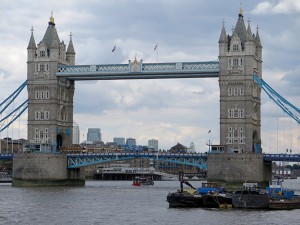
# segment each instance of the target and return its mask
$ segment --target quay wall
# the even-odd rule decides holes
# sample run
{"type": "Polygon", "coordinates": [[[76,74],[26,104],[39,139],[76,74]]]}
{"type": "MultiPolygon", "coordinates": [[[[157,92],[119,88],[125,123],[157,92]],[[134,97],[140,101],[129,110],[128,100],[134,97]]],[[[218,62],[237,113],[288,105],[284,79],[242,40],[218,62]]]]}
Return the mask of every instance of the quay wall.
{"type": "Polygon", "coordinates": [[[241,186],[245,182],[253,182],[258,183],[264,187],[272,177],[272,166],[271,162],[263,162],[263,154],[245,153],[238,153],[236,154],[209,154],[207,162],[208,170],[207,177],[209,181],[213,181],[220,182],[228,186],[233,185],[241,186]]]}
{"type": "Polygon", "coordinates": [[[22,153],[18,154],[14,154],[13,161],[12,186],[81,186],[85,184],[84,169],[80,168],[74,169],[67,169],[67,155],[63,154],[39,153],[22,153]]]}

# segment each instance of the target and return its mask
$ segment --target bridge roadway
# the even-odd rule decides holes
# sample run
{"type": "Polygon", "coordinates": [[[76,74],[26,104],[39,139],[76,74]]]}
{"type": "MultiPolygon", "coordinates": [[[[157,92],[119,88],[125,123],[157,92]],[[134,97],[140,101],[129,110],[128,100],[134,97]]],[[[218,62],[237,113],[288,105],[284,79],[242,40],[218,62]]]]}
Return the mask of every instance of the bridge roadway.
{"type": "MultiPolygon", "coordinates": [[[[150,159],[167,162],[180,164],[193,166],[197,167],[201,169],[207,169],[207,165],[206,162],[207,158],[207,154],[203,153],[190,153],[186,154],[172,153],[75,153],[69,154],[71,153],[67,154],[68,162],[68,168],[76,168],[81,167],[103,163],[107,163],[115,161],[128,160],[139,158],[150,159]]],[[[296,162],[300,162],[300,154],[280,154],[264,153],[263,156],[264,161],[275,161],[296,162]]],[[[0,160],[10,160],[13,158],[13,154],[0,154],[0,160]]]]}

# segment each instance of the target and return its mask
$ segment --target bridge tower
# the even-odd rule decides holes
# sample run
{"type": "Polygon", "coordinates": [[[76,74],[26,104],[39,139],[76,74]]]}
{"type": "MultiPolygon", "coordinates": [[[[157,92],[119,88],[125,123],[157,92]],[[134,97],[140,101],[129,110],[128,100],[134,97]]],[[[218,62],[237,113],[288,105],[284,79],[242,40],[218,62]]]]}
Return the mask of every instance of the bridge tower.
{"type": "Polygon", "coordinates": [[[28,100],[28,139],[31,144],[37,146],[42,150],[54,150],[61,146],[67,146],[72,144],[73,109],[74,81],[69,81],[64,78],[57,78],[56,75],[58,64],[69,65],[75,65],[75,53],[71,34],[68,49],[62,40],[60,41],[55,25],[53,15],[51,15],[47,30],[42,40],[36,45],[32,29],[31,35],[27,50],[27,58],[28,100]]]}
{"type": "Polygon", "coordinates": [[[256,73],[261,79],[262,75],[262,49],[258,28],[256,34],[252,33],[249,20],[247,29],[244,22],[243,10],[241,6],[236,25],[232,31],[232,35],[226,34],[224,23],[223,24],[219,41],[219,56],[220,74],[219,78],[220,98],[220,144],[228,147],[226,149],[241,153],[255,152],[260,153],[261,149],[260,145],[261,141],[261,89],[253,80],[253,73],[256,73]]]}

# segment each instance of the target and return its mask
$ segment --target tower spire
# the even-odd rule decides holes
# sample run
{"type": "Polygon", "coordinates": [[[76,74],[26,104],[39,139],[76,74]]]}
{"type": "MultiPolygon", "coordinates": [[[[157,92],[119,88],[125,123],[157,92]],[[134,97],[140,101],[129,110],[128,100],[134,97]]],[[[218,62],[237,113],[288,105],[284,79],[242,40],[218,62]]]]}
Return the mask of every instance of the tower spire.
{"type": "Polygon", "coordinates": [[[243,16],[243,11],[242,4],[242,0],[240,3],[240,8],[239,15],[242,16],[243,16]]]}
{"type": "Polygon", "coordinates": [[[55,24],[53,15],[53,11],[52,9],[51,14],[49,22],[49,25],[53,25],[54,27],[55,24]]]}

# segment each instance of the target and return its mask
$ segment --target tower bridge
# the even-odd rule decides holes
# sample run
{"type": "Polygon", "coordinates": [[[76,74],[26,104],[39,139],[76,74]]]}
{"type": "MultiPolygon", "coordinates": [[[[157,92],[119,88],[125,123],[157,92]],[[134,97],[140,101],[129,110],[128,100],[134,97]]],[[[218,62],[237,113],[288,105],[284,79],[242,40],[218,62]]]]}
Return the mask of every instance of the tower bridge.
{"type": "Polygon", "coordinates": [[[28,140],[33,144],[42,145],[51,150],[57,149],[62,146],[70,146],[72,142],[73,110],[73,99],[75,87],[75,82],[85,80],[105,80],[138,79],[203,78],[219,78],[220,96],[220,144],[230,150],[237,152],[261,152],[261,133],[260,129],[261,123],[260,102],[261,88],[253,79],[254,71],[258,78],[262,78],[262,48],[258,31],[253,35],[249,22],[247,30],[244,21],[244,17],[241,10],[232,36],[228,35],[223,24],[219,40],[219,61],[197,62],[145,63],[136,59],[125,64],[75,65],[75,50],[71,36],[67,47],[59,38],[53,16],[51,16],[43,39],[37,45],[32,31],[27,50],[28,70],[27,78],[28,100],[28,140]]]}
{"type": "MultiPolygon", "coordinates": [[[[270,178],[271,168],[268,160],[264,161],[261,148],[261,88],[264,84],[256,81],[262,80],[262,47],[258,30],[252,34],[250,21],[246,29],[242,8],[241,8],[236,25],[231,35],[227,34],[224,23],[221,30],[219,41],[219,61],[197,62],[145,63],[136,59],[125,64],[75,65],[75,50],[71,36],[67,47],[59,38],[53,16],[51,16],[47,29],[42,40],[36,44],[32,29],[27,51],[28,128],[28,139],[30,144],[44,146],[47,152],[58,149],[63,146],[70,146],[72,142],[73,110],[73,99],[75,88],[75,82],[85,80],[151,79],[190,78],[219,78],[220,100],[220,146],[228,151],[242,154],[212,154],[208,157],[209,177],[216,180],[237,181],[245,180],[265,181],[270,178]],[[252,78],[255,73],[255,80],[252,78]],[[233,170],[238,167],[238,171],[233,170]]],[[[14,179],[16,185],[23,185],[27,182],[32,183],[32,179],[35,179],[34,183],[41,179],[51,181],[56,180],[61,181],[67,179],[83,181],[82,172],[78,163],[80,160],[84,165],[85,160],[96,160],[96,158],[76,156],[60,156],[56,154],[32,154],[31,158],[27,156],[18,155],[14,156],[14,179]],[[61,173],[59,169],[70,167],[68,171],[61,173]],[[77,162],[73,165],[67,166],[67,162],[77,162]],[[41,173],[35,174],[36,169],[41,173]],[[24,175],[24,170],[29,172],[24,175]]],[[[278,97],[280,104],[282,104],[282,99],[278,97]]]]}

